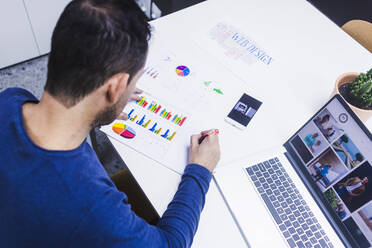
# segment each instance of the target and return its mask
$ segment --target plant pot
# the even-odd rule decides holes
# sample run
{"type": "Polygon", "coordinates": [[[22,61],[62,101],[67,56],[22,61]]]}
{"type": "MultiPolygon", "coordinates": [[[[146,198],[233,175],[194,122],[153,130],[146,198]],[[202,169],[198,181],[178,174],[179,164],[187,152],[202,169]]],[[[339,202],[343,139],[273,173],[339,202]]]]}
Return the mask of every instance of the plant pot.
{"type": "Polygon", "coordinates": [[[372,115],[372,110],[368,110],[359,108],[349,103],[346,97],[340,93],[339,88],[344,85],[353,82],[354,80],[360,73],[354,72],[348,72],[350,73],[345,73],[338,77],[336,81],[334,90],[332,94],[333,97],[336,94],[340,94],[345,100],[351,108],[363,122],[366,122],[372,115]]]}

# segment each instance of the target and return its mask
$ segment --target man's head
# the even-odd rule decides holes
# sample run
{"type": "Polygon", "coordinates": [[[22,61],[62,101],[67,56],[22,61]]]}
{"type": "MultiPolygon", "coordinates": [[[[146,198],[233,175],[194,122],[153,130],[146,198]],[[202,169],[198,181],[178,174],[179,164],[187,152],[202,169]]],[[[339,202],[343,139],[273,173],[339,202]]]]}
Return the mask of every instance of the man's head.
{"type": "Polygon", "coordinates": [[[321,120],[322,125],[323,124],[329,121],[330,120],[330,116],[331,115],[327,114],[323,116],[321,120]]]}
{"type": "Polygon", "coordinates": [[[319,141],[316,141],[315,146],[320,146],[321,145],[321,141],[317,140],[319,141]]]}
{"type": "Polygon", "coordinates": [[[315,133],[311,136],[314,138],[318,137],[319,136],[318,133],[315,133]]]}
{"type": "Polygon", "coordinates": [[[362,184],[367,184],[368,182],[368,178],[366,177],[365,176],[362,180],[362,184]]]}
{"type": "Polygon", "coordinates": [[[150,28],[145,16],[133,0],[73,0],[65,9],[57,23],[53,33],[51,51],[49,56],[47,81],[45,90],[67,108],[73,107],[89,95],[100,89],[108,105],[98,115],[93,125],[107,124],[117,116],[125,105],[135,86],[135,82],[141,72],[146,60],[150,35],[150,28]]]}

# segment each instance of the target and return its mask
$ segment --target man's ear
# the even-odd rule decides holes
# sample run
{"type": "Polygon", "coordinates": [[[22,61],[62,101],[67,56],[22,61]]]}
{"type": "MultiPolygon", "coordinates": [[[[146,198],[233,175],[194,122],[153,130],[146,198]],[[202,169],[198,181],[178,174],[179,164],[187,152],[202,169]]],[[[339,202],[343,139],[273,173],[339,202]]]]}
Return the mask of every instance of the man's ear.
{"type": "Polygon", "coordinates": [[[122,95],[123,97],[124,92],[127,88],[128,85],[129,75],[128,73],[118,73],[109,78],[107,82],[107,88],[106,97],[107,101],[111,104],[115,104],[119,100],[122,95]]]}

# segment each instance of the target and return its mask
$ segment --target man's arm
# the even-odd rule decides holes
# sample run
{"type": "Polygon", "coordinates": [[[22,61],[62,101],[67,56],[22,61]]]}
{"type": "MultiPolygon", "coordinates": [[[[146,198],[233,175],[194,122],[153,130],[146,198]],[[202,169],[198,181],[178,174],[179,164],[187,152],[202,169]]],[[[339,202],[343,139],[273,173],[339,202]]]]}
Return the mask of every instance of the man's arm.
{"type": "Polygon", "coordinates": [[[104,195],[83,219],[72,236],[71,247],[158,247],[164,248],[169,247],[181,248],[186,247],[190,247],[197,228],[201,212],[204,206],[206,193],[212,176],[211,172],[215,168],[220,156],[218,137],[214,135],[206,137],[200,145],[198,141],[203,134],[192,136],[191,141],[189,161],[190,163],[186,168],[180,184],[174,198],[159,222],[157,226],[151,226],[142,219],[135,215],[127,201],[126,195],[110,187],[104,195]]]}
{"type": "Polygon", "coordinates": [[[186,168],[181,182],[172,202],[169,204],[167,209],[157,225],[163,233],[169,247],[190,247],[197,229],[200,215],[205,203],[205,196],[208,190],[211,177],[211,173],[206,169],[196,164],[189,164],[186,168]]]}

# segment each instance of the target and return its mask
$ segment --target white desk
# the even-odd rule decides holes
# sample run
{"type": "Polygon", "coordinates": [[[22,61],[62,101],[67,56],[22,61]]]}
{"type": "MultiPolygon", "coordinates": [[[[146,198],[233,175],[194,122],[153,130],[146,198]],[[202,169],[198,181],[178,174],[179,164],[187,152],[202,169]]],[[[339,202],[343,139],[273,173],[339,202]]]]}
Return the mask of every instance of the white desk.
{"type": "MultiPolygon", "coordinates": [[[[271,71],[264,75],[258,75],[262,80],[253,84],[244,73],[234,72],[240,77],[247,82],[247,92],[261,96],[265,106],[255,118],[256,124],[254,130],[247,129],[238,141],[237,145],[244,144],[244,150],[254,153],[263,149],[282,144],[293,134],[328,100],[337,77],[344,72],[355,71],[365,72],[372,66],[372,55],[306,1],[290,0],[283,1],[269,0],[264,1],[260,0],[211,0],[157,20],[152,24],[170,38],[168,39],[187,37],[194,34],[194,28],[208,27],[226,18],[240,24],[246,34],[254,34],[257,40],[275,54],[279,65],[271,71]]],[[[167,204],[171,201],[180,181],[181,176],[151,160],[111,138],[113,144],[160,215],[166,210],[167,204]]],[[[194,242],[193,247],[246,247],[244,242],[228,211],[213,181],[210,187],[205,206],[194,242]]],[[[372,118],[367,124],[368,129],[372,130],[372,118]]],[[[248,154],[242,151],[241,156],[248,154]]]]}

